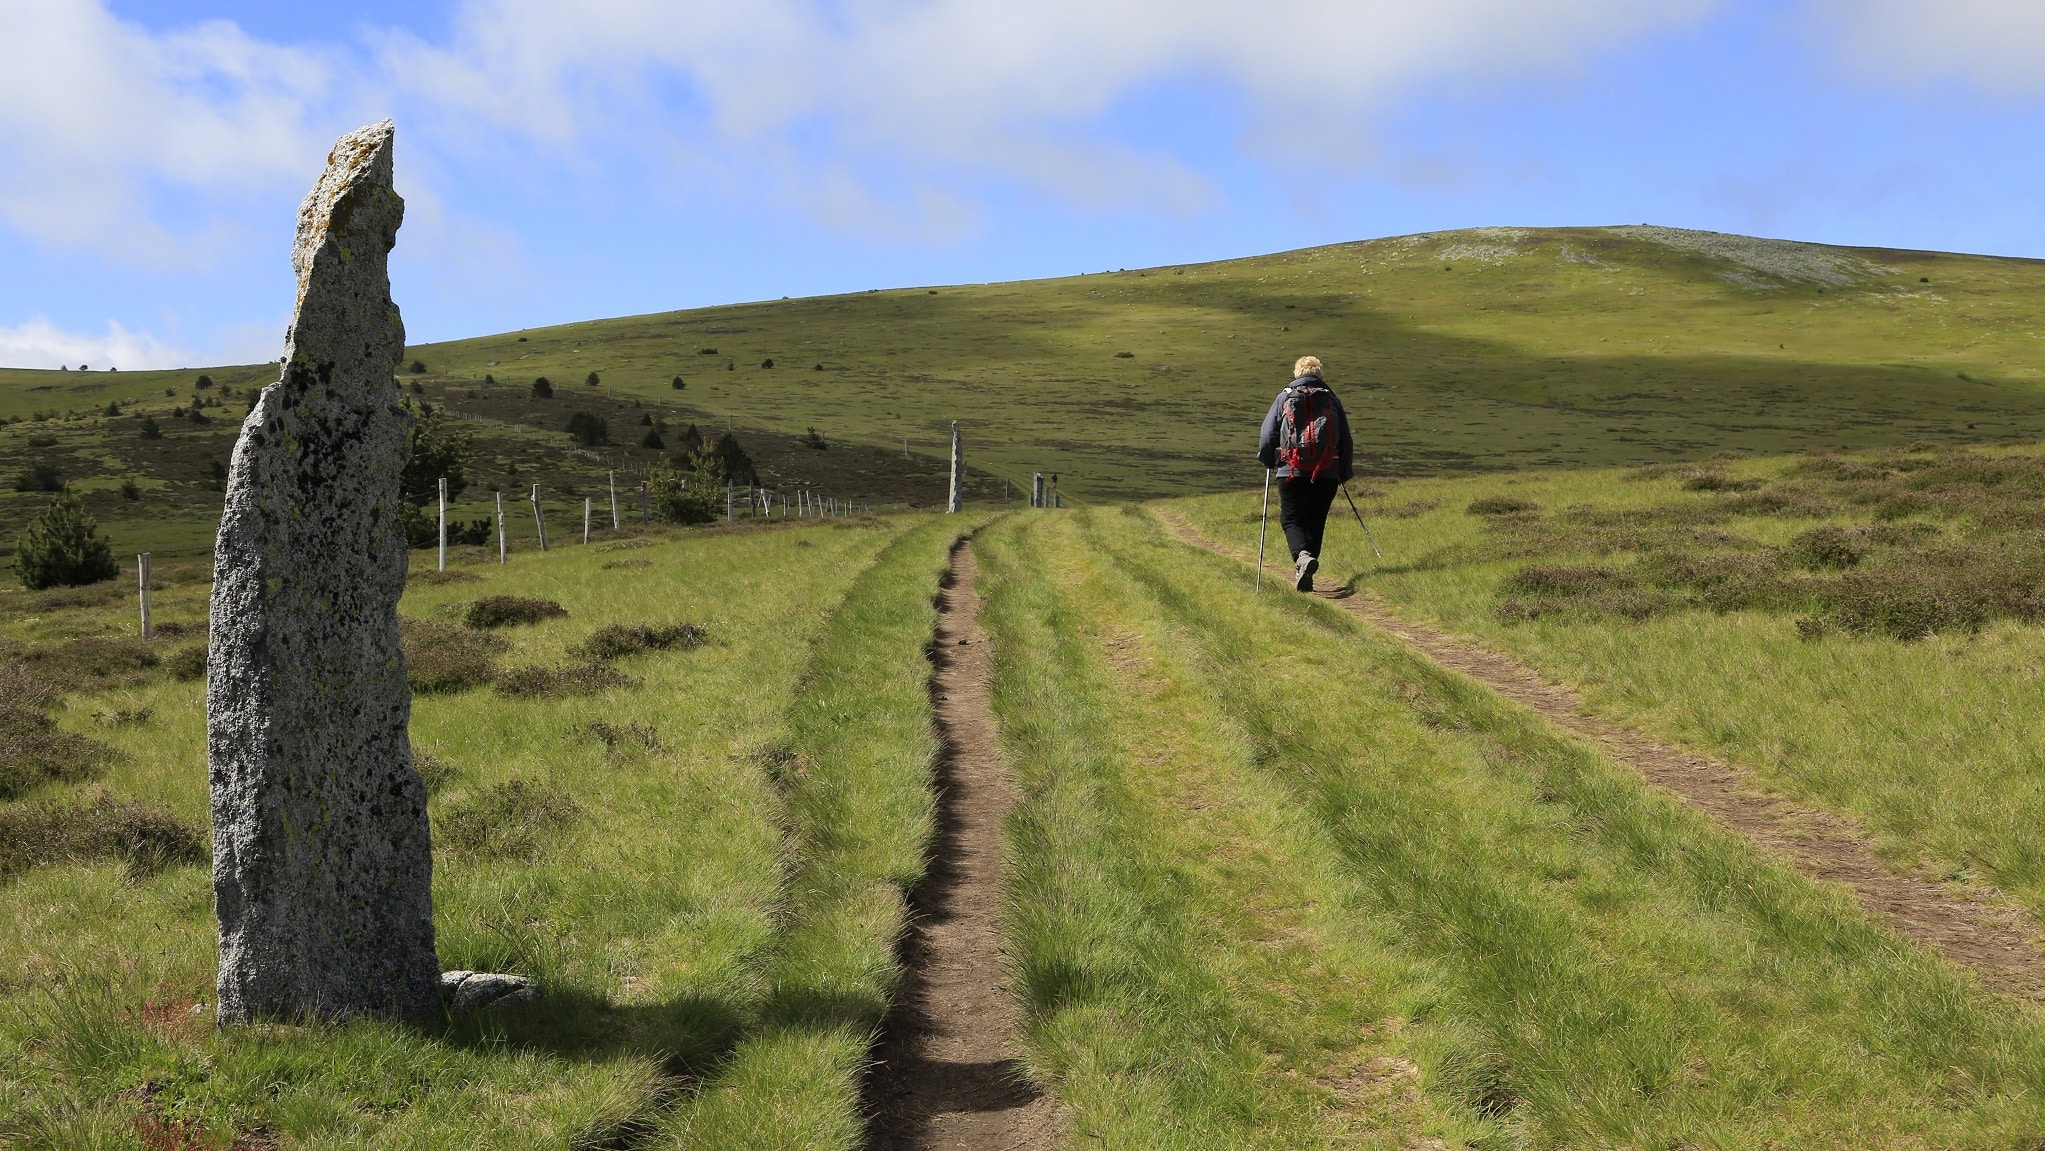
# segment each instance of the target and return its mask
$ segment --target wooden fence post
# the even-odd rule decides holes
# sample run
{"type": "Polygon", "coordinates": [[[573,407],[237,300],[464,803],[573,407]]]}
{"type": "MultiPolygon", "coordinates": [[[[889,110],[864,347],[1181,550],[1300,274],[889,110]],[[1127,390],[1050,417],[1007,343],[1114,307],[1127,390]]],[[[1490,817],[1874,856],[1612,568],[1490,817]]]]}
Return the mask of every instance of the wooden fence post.
{"type": "Polygon", "coordinates": [[[145,639],[152,637],[151,605],[150,592],[152,553],[145,552],[138,554],[140,634],[145,639]]]}
{"type": "Polygon", "coordinates": [[[534,484],[532,490],[531,499],[536,521],[536,529],[539,539],[542,552],[548,551],[548,543],[539,495],[539,484],[534,484]]]}
{"type": "Polygon", "coordinates": [[[948,513],[957,513],[963,511],[965,471],[961,432],[957,421],[953,421],[951,427],[952,436],[951,453],[951,476],[948,497],[948,513]]]}
{"type": "Polygon", "coordinates": [[[446,567],[447,532],[447,481],[445,477],[441,477],[438,482],[438,570],[445,571],[446,567]]]}
{"type": "Polygon", "coordinates": [[[642,479],[641,485],[642,525],[650,524],[650,507],[649,492],[650,482],[642,479]]]}
{"type": "Polygon", "coordinates": [[[495,493],[496,507],[497,534],[500,547],[500,565],[507,563],[507,537],[502,493],[500,489],[495,493]]]}
{"type": "Polygon", "coordinates": [[[582,542],[586,545],[590,542],[593,505],[593,498],[585,496],[585,510],[582,542]]]}
{"type": "Polygon", "coordinates": [[[609,474],[609,490],[613,527],[614,531],[620,530],[622,525],[619,514],[615,477],[616,473],[613,469],[609,474]]]}

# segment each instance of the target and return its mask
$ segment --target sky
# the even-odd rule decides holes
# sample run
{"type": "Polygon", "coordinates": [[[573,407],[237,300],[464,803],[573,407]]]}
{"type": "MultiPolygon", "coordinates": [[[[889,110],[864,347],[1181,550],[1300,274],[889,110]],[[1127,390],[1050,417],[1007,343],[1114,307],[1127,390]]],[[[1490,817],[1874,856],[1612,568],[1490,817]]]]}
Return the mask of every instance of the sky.
{"type": "Polygon", "coordinates": [[[2045,256],[2045,4],[2030,0],[844,0],[359,0],[346,6],[161,0],[0,0],[0,367],[175,367],[274,359],[293,298],[288,255],[296,209],[340,133],[392,116],[406,221],[392,257],[393,289],[414,343],[610,316],[881,287],[1010,280],[1227,258],[1336,242],[1461,227],[1651,223],[1837,243],[2045,256]]]}

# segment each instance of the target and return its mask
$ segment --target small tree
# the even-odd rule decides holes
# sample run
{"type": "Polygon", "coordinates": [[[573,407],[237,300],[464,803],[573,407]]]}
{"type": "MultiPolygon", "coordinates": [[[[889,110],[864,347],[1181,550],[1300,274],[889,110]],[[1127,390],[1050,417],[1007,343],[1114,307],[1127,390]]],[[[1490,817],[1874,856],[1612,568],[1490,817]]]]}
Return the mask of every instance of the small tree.
{"type": "Polygon", "coordinates": [[[827,448],[828,444],[824,437],[812,426],[808,428],[804,436],[800,437],[800,442],[809,448],[821,450],[827,448]]]}
{"type": "Polygon", "coordinates": [[[671,387],[674,390],[685,390],[686,386],[684,379],[679,375],[672,378],[671,387]]]}
{"type": "Polygon", "coordinates": [[[22,492],[58,492],[65,490],[65,484],[57,468],[52,463],[38,462],[26,466],[17,476],[14,483],[14,490],[22,492]]]}
{"type": "Polygon", "coordinates": [[[640,442],[640,447],[659,450],[664,450],[665,446],[664,438],[658,427],[649,427],[640,442]]]}
{"type": "Polygon", "coordinates": [[[415,359],[410,365],[410,370],[412,374],[417,375],[424,374],[428,371],[427,366],[423,361],[415,359]]]}
{"type": "Polygon", "coordinates": [[[17,573],[24,586],[33,591],[60,585],[73,586],[94,583],[113,578],[119,573],[108,542],[99,533],[98,524],[73,494],[65,491],[29,524],[17,543],[17,573]]]}
{"type": "Polygon", "coordinates": [[[535,379],[532,385],[532,395],[536,398],[551,398],[553,394],[552,385],[546,377],[542,376],[535,379]]]}
{"type": "Polygon", "coordinates": [[[141,493],[140,485],[131,477],[123,480],[119,490],[123,499],[131,501],[139,500],[141,493]]]}
{"type": "Polygon", "coordinates": [[[472,452],[472,435],[452,427],[443,410],[434,410],[416,419],[408,435],[409,458],[401,474],[401,500],[419,508],[437,502],[439,480],[447,479],[450,500],[466,488],[465,469],[472,452]]]}
{"type": "Polygon", "coordinates": [[[224,492],[229,473],[227,465],[216,456],[209,456],[207,460],[207,484],[212,490],[224,492]]]}
{"type": "Polygon", "coordinates": [[[774,366],[774,362],[772,358],[768,358],[763,360],[760,366],[764,369],[772,369],[774,366]]]}
{"type": "Polygon", "coordinates": [[[600,378],[597,372],[591,371],[587,376],[585,382],[587,387],[598,387],[600,383],[600,378]]]}
{"type": "Polygon", "coordinates": [[[214,382],[209,375],[201,374],[195,381],[193,386],[195,390],[205,390],[214,387],[214,382]]]}
{"type": "Polygon", "coordinates": [[[160,440],[163,434],[160,427],[153,417],[145,417],[140,425],[139,438],[146,440],[160,440]]]}
{"type": "Polygon", "coordinates": [[[566,425],[566,432],[583,446],[590,447],[609,442],[607,421],[600,417],[584,411],[576,411],[570,415],[566,425]]]}
{"type": "Polygon", "coordinates": [[[102,412],[103,416],[111,418],[120,416],[122,412],[118,401],[110,401],[102,412]]]}
{"type": "Polygon", "coordinates": [[[711,523],[721,514],[723,494],[719,485],[710,484],[699,474],[667,464],[658,464],[648,470],[647,481],[654,513],[664,521],[685,524],[711,523]]]}

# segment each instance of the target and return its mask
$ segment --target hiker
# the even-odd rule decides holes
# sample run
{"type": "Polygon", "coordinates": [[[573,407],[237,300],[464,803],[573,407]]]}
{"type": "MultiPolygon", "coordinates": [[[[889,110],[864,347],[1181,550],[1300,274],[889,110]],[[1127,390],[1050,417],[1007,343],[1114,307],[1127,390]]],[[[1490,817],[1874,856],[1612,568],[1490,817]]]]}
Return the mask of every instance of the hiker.
{"type": "Polygon", "coordinates": [[[1281,511],[1280,522],[1295,565],[1297,591],[1312,591],[1312,576],[1318,568],[1326,519],[1340,484],[1353,476],[1351,434],[1343,405],[1324,382],[1322,361],[1311,355],[1298,358],[1293,368],[1294,379],[1277,395],[1262,425],[1258,456],[1265,469],[1276,469],[1281,511]]]}

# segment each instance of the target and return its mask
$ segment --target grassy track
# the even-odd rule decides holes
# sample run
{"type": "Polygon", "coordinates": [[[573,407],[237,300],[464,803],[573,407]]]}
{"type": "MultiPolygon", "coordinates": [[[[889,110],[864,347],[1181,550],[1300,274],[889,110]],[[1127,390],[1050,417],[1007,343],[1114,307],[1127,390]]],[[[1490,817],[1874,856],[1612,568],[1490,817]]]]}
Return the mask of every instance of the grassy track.
{"type": "MultiPolygon", "coordinates": [[[[1276,985],[1267,968],[1231,966],[1245,922],[1196,852],[1175,851],[1184,828],[1238,827],[1236,805],[1147,806],[1136,801],[1147,778],[1217,773],[1299,832],[1293,870],[1259,872],[1269,891],[1321,889],[1341,911],[1331,929],[1372,961],[1348,990],[1390,1011],[1376,1026],[1348,1031],[1419,1064],[1420,1102],[1354,1138],[1391,1140],[1426,1126],[1485,1145],[2006,1146],[2045,1123],[2038,1101],[2045,1028],[2036,1010],[1983,994],[1943,965],[1863,922],[1845,899],[1807,884],[1521,711],[1427,665],[1324,605],[1291,596],[1251,597],[1241,568],[1169,541],[1143,515],[1103,512],[989,538],[990,569],[1004,574],[989,613],[1009,647],[998,688],[1031,796],[1018,841],[1029,856],[1038,836],[1071,842],[1065,865],[1019,876],[1018,903],[1031,912],[1017,948],[1031,987],[1039,1057],[1058,1070],[1085,1123],[1117,1146],[1196,1145],[1191,1124],[1208,1116],[1157,1102],[1204,1075],[1191,1097],[1213,1099],[1244,1145],[1304,1145],[1305,1120],[1283,1116],[1308,1068],[1256,1028],[1271,1012],[1229,1010],[1276,985]],[[1141,636],[1147,671],[1204,700],[1193,712],[1113,717],[1106,643],[1141,636]],[[1098,685],[1091,698],[1045,680],[1052,665],[1061,684],[1098,685]]],[[[1312,1019],[1329,984],[1309,980],[1294,1016],[1312,1019]]]]}
{"type": "MultiPolygon", "coordinates": [[[[413,585],[402,610],[426,618],[483,593],[510,592],[558,599],[568,617],[510,631],[505,664],[555,664],[600,624],[693,621],[709,629],[706,648],[615,658],[614,668],[639,682],[586,696],[511,698],[483,689],[417,699],[413,740],[452,770],[434,797],[437,920],[442,964],[539,976],[549,996],[533,1008],[421,1029],[370,1023],[214,1030],[208,1014],[214,951],[209,878],[201,865],[130,876],[111,863],[48,864],[0,881],[0,1141],[32,1147],[125,1147],[166,1130],[198,1147],[256,1131],[294,1147],[561,1147],[566,1141],[653,1140],[662,1122],[679,1121],[691,1145],[748,1145],[762,1118],[796,1145],[819,1145],[808,1133],[853,1133],[857,1049],[891,980],[889,945],[899,927],[898,887],[920,868],[918,829],[927,821],[928,702],[921,695],[929,590],[954,527],[906,520],[650,541],[623,549],[575,548],[472,571],[482,582],[413,585]],[[695,1080],[708,1082],[698,1100],[678,1103],[695,1080]]],[[[126,754],[93,786],[204,823],[203,707],[197,685],[148,677],[133,686],[74,698],[61,725],[117,743],[126,754]],[[87,717],[147,708],[148,717],[109,728],[87,717]]],[[[65,635],[117,626],[119,607],[55,610],[12,627],[48,648],[65,635]]],[[[202,611],[203,585],[162,593],[167,621],[202,611]]],[[[78,785],[50,784],[3,809],[63,796],[78,785]]]]}
{"type": "MultiPolygon", "coordinates": [[[[1382,567],[1370,558],[1352,523],[1334,522],[1327,579],[1353,582],[1415,617],[1477,638],[1580,688],[1596,709],[1669,740],[1721,754],[1797,800],[1851,817],[1873,834],[1877,849],[1896,865],[1965,884],[1994,884],[2036,916],[2045,915],[2045,854],[2035,830],[2045,821],[2045,773],[2036,735],[2045,725],[2037,678],[2045,664],[2045,638],[2034,624],[2005,620],[1913,641],[1847,634],[1800,635],[1793,610],[1665,611],[1639,622],[1604,611],[1568,611],[1530,620],[1500,619],[1504,583],[1526,565],[1594,564],[1622,571],[1655,548],[1639,545],[1589,551],[1561,535],[1554,544],[1513,542],[1464,508],[1481,497],[1511,496],[1544,505],[1534,524],[1558,522],[1573,514],[1708,508],[1724,494],[1681,491],[1675,478],[1640,482],[1617,472],[1591,471],[1389,485],[1365,510],[1429,508],[1409,518],[1381,518],[1373,525],[1390,558],[1382,567]]],[[[1867,529],[1871,511],[1848,502],[1808,517],[1738,516],[1683,530],[1677,544],[1702,553],[1712,547],[1779,548],[1818,524],[1867,529]],[[1736,542],[1699,542],[1714,531],[1736,542]]],[[[1254,550],[1254,497],[1241,494],[1175,504],[1213,538],[1254,550]]],[[[1766,484],[1756,495],[1797,489],[1797,459],[1760,459],[1721,468],[1736,479],[1766,484]]],[[[1889,559],[1877,554],[1864,567],[1964,543],[1975,529],[1963,519],[1889,559]]],[[[2014,550],[2027,545],[2028,529],[1991,538],[2014,550]]]]}
{"type": "Polygon", "coordinates": [[[791,848],[781,938],[766,973],[768,993],[759,1028],[739,1044],[730,1061],[672,1125],[674,1145],[691,1148],[855,1149],[865,1133],[859,1090],[867,1055],[899,978],[894,947],[905,926],[907,892],[923,875],[935,819],[930,777],[935,753],[926,654],[936,616],[932,596],[955,541],[975,525],[962,518],[931,521],[901,536],[856,581],[818,639],[789,716],[786,744],[773,748],[768,761],[786,802],[782,819],[791,848]]]}

